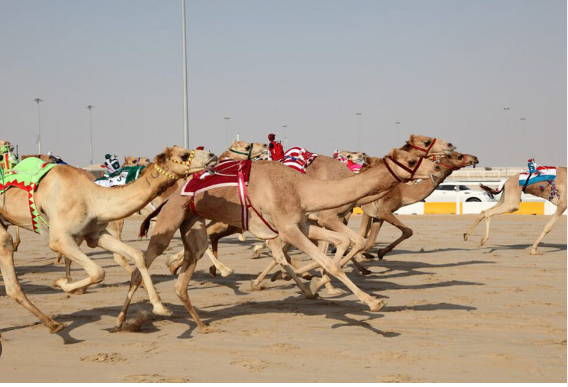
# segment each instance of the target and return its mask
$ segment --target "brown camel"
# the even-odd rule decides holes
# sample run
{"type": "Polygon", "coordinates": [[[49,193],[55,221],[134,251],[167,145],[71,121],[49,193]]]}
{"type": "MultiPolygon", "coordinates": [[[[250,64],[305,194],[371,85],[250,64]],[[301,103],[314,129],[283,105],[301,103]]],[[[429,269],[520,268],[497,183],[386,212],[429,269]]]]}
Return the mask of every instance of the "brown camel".
{"type": "MultiPolygon", "coordinates": [[[[131,184],[115,189],[109,189],[97,186],[78,169],[67,165],[57,165],[41,180],[34,194],[37,209],[43,221],[39,226],[42,235],[49,243],[50,249],[61,253],[80,265],[87,273],[89,277],[71,284],[64,278],[55,281],[55,285],[70,293],[81,290],[104,279],[105,271],[81,251],[77,243],[81,239],[86,240],[89,247],[100,247],[109,251],[123,255],[133,259],[144,279],[144,283],[154,308],[154,314],[170,315],[155,290],[143,258],[143,253],[114,238],[106,229],[108,223],[129,216],[139,210],[160,193],[180,178],[204,169],[217,160],[214,155],[205,151],[191,151],[175,146],[156,156],[153,164],[148,167],[142,177],[131,184]]],[[[17,279],[13,260],[12,237],[6,230],[6,224],[16,225],[32,231],[32,221],[28,204],[28,195],[26,191],[12,188],[0,195],[0,201],[5,199],[5,208],[0,209],[0,269],[5,283],[6,293],[32,313],[53,333],[63,329],[64,325],[56,322],[44,314],[28,300],[17,279]]]]}
{"type": "Polygon", "coordinates": [[[435,183],[428,179],[422,181],[416,184],[408,184],[400,183],[384,197],[377,201],[361,206],[364,212],[363,217],[361,222],[360,235],[367,237],[367,243],[360,254],[364,254],[373,247],[381,227],[384,221],[388,222],[402,231],[401,237],[386,247],[378,250],[378,258],[381,259],[399,244],[413,235],[412,229],[400,221],[394,214],[395,211],[402,207],[422,201],[432,193],[439,184],[455,170],[468,166],[478,164],[478,158],[474,156],[470,155],[453,152],[452,155],[443,157],[438,161],[443,172],[443,178],[435,183]]]}
{"type": "MultiPolygon", "coordinates": [[[[336,263],[319,250],[310,240],[327,240],[339,244],[343,240],[348,246],[349,242],[340,234],[309,223],[307,214],[339,207],[392,188],[402,179],[409,180],[414,173],[415,178],[431,178],[435,180],[441,176],[440,167],[425,159],[420,166],[419,158],[407,152],[394,149],[385,158],[383,164],[358,175],[351,175],[348,179],[323,181],[304,176],[279,163],[262,161],[250,164],[250,179],[247,186],[248,198],[254,209],[250,214],[249,231],[259,238],[268,240],[274,258],[289,274],[307,297],[313,297],[308,288],[300,281],[287,261],[282,249],[286,243],[292,244],[312,258],[326,271],[339,279],[363,302],[373,311],[381,309],[385,303],[361,291],[345,274],[336,263]]],[[[241,207],[238,189],[234,187],[222,187],[194,196],[193,210],[187,209],[188,198],[175,194],[142,223],[141,236],[145,233],[151,217],[159,215],[145,256],[147,267],[166,249],[177,228],[181,230],[185,253],[183,263],[175,287],[176,293],[201,330],[207,330],[189,301],[187,286],[197,263],[207,248],[207,238],[204,218],[218,220],[241,228],[241,207]]],[[[117,321],[117,328],[122,327],[130,301],[141,281],[140,272],[134,271],[126,301],[117,321]]]]}
{"type": "MultiPolygon", "coordinates": [[[[345,225],[345,220],[350,214],[356,203],[351,203],[338,208],[322,211],[317,214],[311,214],[310,219],[317,221],[318,225],[334,231],[339,232],[348,237],[352,248],[348,255],[350,259],[361,249],[365,246],[365,240],[345,225]]],[[[442,140],[424,136],[411,134],[405,145],[400,149],[410,152],[419,157],[440,157],[445,154],[450,154],[455,148],[452,144],[442,140]]],[[[306,168],[306,176],[321,180],[336,180],[350,177],[354,175],[349,168],[334,158],[320,155],[306,168]]],[[[219,239],[237,232],[238,227],[215,225],[220,231],[219,235],[212,234],[213,229],[208,227],[208,231],[213,247],[213,254],[218,258],[216,246],[219,239]]],[[[259,277],[251,283],[251,289],[260,291],[260,285],[264,278],[278,263],[272,262],[259,277]]],[[[344,151],[346,157],[351,155],[353,162],[364,164],[370,160],[366,153],[344,151]]],[[[182,255],[178,253],[168,259],[167,264],[173,274],[180,267],[182,255]]],[[[353,259],[352,261],[362,274],[367,274],[371,273],[353,259]]],[[[387,192],[384,192],[375,197],[364,199],[372,201],[377,200],[387,192]]],[[[327,243],[323,242],[319,244],[322,251],[327,251],[327,243]]],[[[333,294],[339,293],[330,286],[327,286],[328,293],[333,294]]],[[[222,272],[229,273],[233,270],[223,265],[222,272]]],[[[374,163],[381,164],[383,159],[372,158],[374,163]]],[[[297,268],[296,273],[304,273],[307,268],[297,268]]],[[[336,256],[342,255],[349,244],[337,253],[336,256]]],[[[215,273],[214,268],[210,268],[211,275],[215,273]]],[[[290,246],[284,247],[286,253],[290,246]]],[[[278,272],[274,278],[280,277],[278,272]]],[[[254,254],[259,254],[257,249],[254,254]]]]}
{"type": "MultiPolygon", "coordinates": [[[[567,208],[567,167],[557,167],[557,173],[554,186],[547,181],[528,185],[525,192],[547,200],[557,206],[557,209],[539,237],[532,246],[530,254],[537,255],[537,247],[544,237],[551,231],[555,224],[567,208]]],[[[519,185],[519,174],[515,174],[507,179],[501,190],[495,190],[485,186],[481,185],[484,190],[493,194],[498,194],[502,192],[499,202],[491,208],[482,212],[472,225],[468,232],[463,235],[466,241],[480,221],[485,219],[485,234],[480,243],[482,247],[489,237],[489,229],[491,218],[496,215],[513,212],[518,210],[520,206],[520,199],[524,186],[519,185]]]]}
{"type": "Polygon", "coordinates": [[[124,161],[124,162],[121,167],[130,166],[140,166],[138,165],[144,166],[148,166],[151,162],[151,160],[145,157],[131,156],[125,156],[124,161]]]}

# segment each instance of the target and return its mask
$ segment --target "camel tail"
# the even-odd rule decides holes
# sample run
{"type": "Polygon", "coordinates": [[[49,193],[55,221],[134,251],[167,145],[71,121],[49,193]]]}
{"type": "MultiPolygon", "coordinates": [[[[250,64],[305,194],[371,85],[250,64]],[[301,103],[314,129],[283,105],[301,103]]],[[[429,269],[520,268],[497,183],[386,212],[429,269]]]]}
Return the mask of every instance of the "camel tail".
{"type": "Polygon", "coordinates": [[[165,199],[158,207],[145,218],[140,227],[139,236],[140,238],[145,237],[146,237],[148,232],[151,220],[159,214],[162,208],[166,203],[169,199],[165,199]]]}
{"type": "Polygon", "coordinates": [[[482,184],[480,184],[480,187],[485,191],[493,195],[495,195],[499,194],[503,191],[505,186],[503,185],[502,189],[501,190],[497,189],[494,189],[489,187],[482,184]]]}

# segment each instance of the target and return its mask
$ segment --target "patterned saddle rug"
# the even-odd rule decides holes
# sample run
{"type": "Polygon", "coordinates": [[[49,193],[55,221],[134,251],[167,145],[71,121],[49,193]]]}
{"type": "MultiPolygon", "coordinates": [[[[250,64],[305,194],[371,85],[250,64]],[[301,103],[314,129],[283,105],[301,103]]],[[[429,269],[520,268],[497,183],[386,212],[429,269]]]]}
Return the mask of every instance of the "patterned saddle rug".
{"type": "Polygon", "coordinates": [[[48,163],[38,158],[33,157],[29,157],[20,162],[13,168],[2,175],[0,179],[0,194],[12,187],[16,187],[24,190],[28,192],[29,207],[32,218],[32,224],[34,232],[40,234],[39,221],[40,219],[47,223],[41,217],[36,207],[33,195],[40,181],[56,164],[52,163],[48,163]]]}
{"type": "Polygon", "coordinates": [[[280,160],[281,163],[303,174],[306,174],[306,169],[314,160],[318,155],[314,153],[312,153],[301,147],[294,147],[287,150],[284,154],[284,158],[280,160]]]}
{"type": "Polygon", "coordinates": [[[125,166],[120,169],[112,174],[106,174],[102,177],[95,180],[95,183],[103,187],[111,187],[116,186],[125,185],[139,178],[140,175],[145,166],[125,166]]]}
{"type": "Polygon", "coordinates": [[[538,166],[536,172],[530,173],[526,172],[519,174],[519,185],[526,187],[526,186],[545,181],[551,182],[556,179],[556,167],[548,166],[538,166]]]}

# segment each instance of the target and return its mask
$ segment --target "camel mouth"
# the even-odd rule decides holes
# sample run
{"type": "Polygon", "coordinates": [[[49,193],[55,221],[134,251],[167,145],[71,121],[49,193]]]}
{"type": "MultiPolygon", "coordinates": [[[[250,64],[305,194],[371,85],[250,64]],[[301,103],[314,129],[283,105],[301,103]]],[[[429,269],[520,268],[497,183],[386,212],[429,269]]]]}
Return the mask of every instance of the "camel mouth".
{"type": "Polygon", "coordinates": [[[213,155],[205,164],[205,169],[211,173],[215,172],[214,171],[214,169],[217,164],[218,160],[217,156],[213,155]]]}
{"type": "Polygon", "coordinates": [[[430,177],[431,181],[435,184],[437,180],[437,176],[436,176],[433,174],[431,174],[430,177]]]}

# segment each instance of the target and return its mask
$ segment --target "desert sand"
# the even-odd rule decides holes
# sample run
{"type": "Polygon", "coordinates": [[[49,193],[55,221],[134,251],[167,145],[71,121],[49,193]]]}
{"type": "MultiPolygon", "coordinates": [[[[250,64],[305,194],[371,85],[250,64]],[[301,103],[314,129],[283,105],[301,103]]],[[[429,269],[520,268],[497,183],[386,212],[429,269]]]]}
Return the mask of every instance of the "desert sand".
{"type": "MultiPolygon", "coordinates": [[[[291,282],[265,282],[266,290],[251,293],[250,282],[272,259],[265,253],[258,259],[251,259],[252,245],[257,242],[249,233],[246,243],[232,237],[220,241],[220,258],[236,272],[227,278],[209,276],[209,260],[203,257],[189,287],[189,295],[201,316],[216,332],[201,335],[173,291],[174,278],[166,269],[163,255],[150,270],[164,302],[175,312],[172,317],[149,316],[138,332],[111,332],[126,295],[129,277],[105,251],[83,247],[106,271],[106,280],[83,295],[68,295],[50,286],[54,280],[64,276],[64,265],[53,265],[54,254],[39,236],[22,231],[22,244],[15,256],[18,276],[26,293],[41,309],[69,327],[53,335],[6,293],[0,276],[0,330],[3,352],[0,361],[0,382],[9,382],[331,382],[566,382],[567,296],[566,216],[561,219],[539,248],[542,255],[530,256],[528,250],[550,217],[510,215],[493,218],[491,237],[485,247],[478,247],[483,231],[482,223],[466,243],[461,236],[473,222],[474,216],[427,215],[400,217],[416,234],[383,260],[369,260],[362,263],[374,273],[363,278],[349,266],[346,272],[360,288],[389,302],[380,312],[372,313],[349,292],[329,298],[323,289],[318,300],[305,299],[291,282]]],[[[149,242],[136,237],[141,218],[127,219],[123,239],[143,251],[149,242]]],[[[138,290],[129,317],[143,316],[152,310],[143,289],[138,290]]],[[[387,224],[381,233],[379,247],[397,238],[401,233],[387,224]]],[[[176,237],[167,253],[178,251],[182,243],[176,237]]],[[[349,226],[357,230],[361,218],[354,215],[349,226]]],[[[74,280],[85,276],[77,266],[73,266],[74,280]]],[[[296,249],[292,255],[295,259],[308,260],[296,249]]]]}

